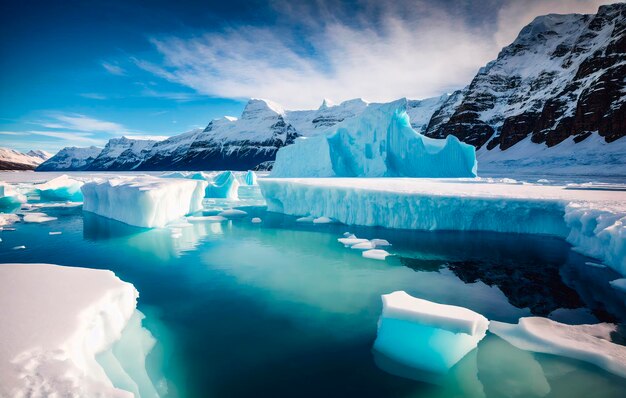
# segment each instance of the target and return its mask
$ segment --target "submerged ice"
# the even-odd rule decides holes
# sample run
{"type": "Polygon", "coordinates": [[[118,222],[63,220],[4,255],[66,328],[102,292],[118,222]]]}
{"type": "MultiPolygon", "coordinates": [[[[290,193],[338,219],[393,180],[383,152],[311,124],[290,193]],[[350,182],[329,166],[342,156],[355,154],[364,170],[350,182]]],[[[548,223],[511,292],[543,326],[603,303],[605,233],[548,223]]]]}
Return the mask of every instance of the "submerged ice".
{"type": "Polygon", "coordinates": [[[476,175],[476,161],[474,147],[461,142],[451,134],[445,140],[429,138],[420,134],[413,129],[406,111],[408,101],[400,100],[386,104],[370,104],[360,116],[346,120],[336,125],[326,133],[310,137],[299,137],[293,145],[285,146],[278,151],[271,177],[384,177],[402,176],[407,177],[472,177],[476,175]]]}

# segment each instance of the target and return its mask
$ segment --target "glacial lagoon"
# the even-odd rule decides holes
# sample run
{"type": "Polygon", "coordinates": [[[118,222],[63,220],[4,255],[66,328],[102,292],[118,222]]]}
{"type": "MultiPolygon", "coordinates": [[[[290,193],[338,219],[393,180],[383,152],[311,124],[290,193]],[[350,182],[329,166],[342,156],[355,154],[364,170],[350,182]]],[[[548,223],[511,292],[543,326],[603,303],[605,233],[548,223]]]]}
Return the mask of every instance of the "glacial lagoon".
{"type": "MultiPolygon", "coordinates": [[[[409,231],[335,224],[302,224],[293,217],[267,212],[257,187],[240,187],[240,201],[205,199],[205,216],[236,204],[248,215],[219,223],[199,220],[186,227],[142,229],[82,211],[81,207],[48,207],[43,211],[57,220],[41,223],[15,223],[14,230],[1,232],[0,255],[1,263],[38,262],[112,270],[120,279],[132,283],[140,293],[138,309],[146,315],[143,324],[158,341],[148,358],[147,368],[162,395],[174,397],[320,396],[405,397],[516,397],[571,396],[620,397],[626,389],[626,381],[589,364],[556,356],[521,351],[493,334],[489,335],[442,379],[433,384],[423,375],[372,350],[382,305],[380,295],[399,290],[430,301],[467,307],[492,320],[514,323],[521,317],[535,315],[570,324],[606,322],[623,323],[626,319],[626,295],[610,287],[608,282],[619,277],[613,270],[586,264],[597,261],[578,254],[561,238],[481,232],[409,231]],[[347,248],[336,241],[347,231],[368,239],[381,238],[393,243],[385,262],[361,257],[361,251],[347,248]],[[256,216],[261,223],[250,222],[256,216]]],[[[623,344],[625,337],[616,332],[613,341],[623,344]]]]}

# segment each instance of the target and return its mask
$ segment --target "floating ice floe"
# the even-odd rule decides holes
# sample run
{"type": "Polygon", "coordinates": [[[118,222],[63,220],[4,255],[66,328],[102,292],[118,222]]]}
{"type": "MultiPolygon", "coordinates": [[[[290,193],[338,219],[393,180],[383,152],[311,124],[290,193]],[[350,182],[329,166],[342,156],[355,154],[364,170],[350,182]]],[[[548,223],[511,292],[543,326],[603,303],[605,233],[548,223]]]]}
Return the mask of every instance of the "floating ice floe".
{"type": "Polygon", "coordinates": [[[351,246],[351,249],[362,250],[371,250],[376,248],[375,244],[374,244],[370,241],[368,240],[364,242],[357,243],[351,246]]]}
{"type": "Polygon", "coordinates": [[[620,278],[622,279],[617,279],[609,282],[612,287],[616,289],[626,293],[626,278],[620,278]]]}
{"type": "Polygon", "coordinates": [[[388,240],[383,239],[372,239],[369,241],[377,247],[387,247],[392,245],[387,241],[388,240]]]}
{"type": "Polygon", "coordinates": [[[135,310],[138,293],[132,285],[121,281],[110,271],[58,266],[47,264],[1,264],[0,269],[0,320],[0,373],[2,380],[0,384],[0,396],[60,396],[155,397],[159,395],[146,370],[145,360],[155,341],[148,331],[141,327],[142,314],[135,310]]]}
{"type": "Polygon", "coordinates": [[[233,172],[229,171],[225,171],[217,176],[213,181],[209,181],[209,184],[206,189],[205,197],[210,198],[222,198],[236,200],[238,199],[238,193],[239,183],[233,172]]]}
{"type": "Polygon", "coordinates": [[[313,223],[315,217],[309,216],[304,216],[306,217],[301,217],[297,219],[296,218],[296,222],[301,223],[313,223]]]}
{"type": "Polygon", "coordinates": [[[255,217],[251,219],[251,222],[257,224],[255,223],[260,223],[262,222],[261,218],[255,217]]]}
{"type": "Polygon", "coordinates": [[[474,147],[461,142],[451,134],[445,139],[432,139],[417,133],[412,127],[406,111],[407,101],[403,99],[386,104],[370,104],[360,116],[348,119],[334,126],[327,132],[315,136],[298,138],[293,145],[284,146],[277,153],[271,177],[372,177],[395,176],[418,177],[474,177],[476,172],[476,157],[474,147]]]}
{"type": "Polygon", "coordinates": [[[20,246],[16,246],[11,249],[13,250],[21,250],[26,249],[26,246],[22,245],[18,245],[20,246]]]}
{"type": "Polygon", "coordinates": [[[23,221],[29,223],[42,223],[52,221],[57,219],[56,217],[52,217],[47,215],[47,214],[39,212],[31,212],[29,213],[25,213],[23,217],[23,221]]]}
{"type": "Polygon", "coordinates": [[[26,197],[22,194],[17,191],[12,185],[0,181],[0,208],[14,207],[26,202],[26,197]]]}
{"type": "Polygon", "coordinates": [[[0,229],[6,230],[6,226],[12,225],[13,223],[18,222],[20,221],[20,217],[16,214],[10,213],[0,213],[0,229]]]}
{"type": "Polygon", "coordinates": [[[511,344],[524,350],[561,356],[588,362],[619,376],[626,377],[626,346],[619,345],[611,342],[611,334],[616,331],[616,325],[604,323],[592,325],[568,325],[556,322],[546,318],[536,317],[528,317],[519,319],[518,325],[492,321],[489,326],[489,331],[497,335],[511,344]]]}
{"type": "Polygon", "coordinates": [[[370,249],[372,250],[367,250],[361,253],[364,258],[366,258],[378,260],[384,260],[391,254],[386,251],[381,249],[370,249]]]}
{"type": "Polygon", "coordinates": [[[383,310],[379,321],[377,337],[373,347],[376,351],[395,361],[411,368],[435,375],[443,375],[473,349],[477,347],[477,343],[485,337],[489,322],[485,317],[466,308],[440,304],[413,297],[402,291],[398,291],[382,296],[383,310]]]}
{"type": "Polygon", "coordinates": [[[473,180],[464,180],[381,178],[263,178],[258,181],[269,211],[296,216],[308,214],[323,214],[339,222],[351,225],[378,226],[403,229],[430,230],[485,231],[550,235],[564,238],[583,254],[596,258],[626,277],[626,191],[612,190],[570,189],[560,186],[531,184],[527,185],[477,182],[473,180]]]}
{"type": "Polygon", "coordinates": [[[248,171],[245,175],[244,182],[245,180],[246,185],[251,186],[256,185],[257,183],[257,177],[254,171],[248,171]]]}
{"type": "Polygon", "coordinates": [[[215,216],[189,216],[187,217],[187,221],[191,223],[196,222],[220,222],[225,221],[228,219],[226,217],[219,215],[215,216]]]}
{"type": "Polygon", "coordinates": [[[83,201],[83,196],[81,189],[84,183],[83,182],[72,178],[67,175],[62,175],[51,180],[45,183],[35,185],[35,192],[39,195],[42,200],[69,201],[79,202],[83,201]]]}
{"type": "Polygon", "coordinates": [[[315,224],[328,224],[336,222],[334,220],[330,218],[325,216],[321,216],[321,217],[314,218],[312,222],[315,224]]]}
{"type": "Polygon", "coordinates": [[[586,265],[598,268],[605,268],[607,267],[603,264],[594,262],[585,262],[585,266],[586,265]]]}
{"type": "Polygon", "coordinates": [[[221,212],[217,215],[219,216],[227,218],[240,218],[244,217],[248,215],[248,213],[242,210],[234,209],[229,209],[221,212]]]}
{"type": "Polygon", "coordinates": [[[349,237],[340,238],[336,239],[346,247],[351,247],[357,244],[369,242],[369,240],[361,238],[358,238],[354,235],[349,235],[349,237]]]}
{"type": "Polygon", "coordinates": [[[161,227],[184,216],[202,209],[202,201],[207,183],[203,181],[186,179],[168,179],[146,176],[126,178],[116,178],[104,181],[100,180],[87,183],[82,187],[84,198],[83,210],[139,227],[161,227]]]}
{"type": "Polygon", "coordinates": [[[60,235],[63,233],[60,231],[51,231],[50,230],[49,235],[60,235]]]}

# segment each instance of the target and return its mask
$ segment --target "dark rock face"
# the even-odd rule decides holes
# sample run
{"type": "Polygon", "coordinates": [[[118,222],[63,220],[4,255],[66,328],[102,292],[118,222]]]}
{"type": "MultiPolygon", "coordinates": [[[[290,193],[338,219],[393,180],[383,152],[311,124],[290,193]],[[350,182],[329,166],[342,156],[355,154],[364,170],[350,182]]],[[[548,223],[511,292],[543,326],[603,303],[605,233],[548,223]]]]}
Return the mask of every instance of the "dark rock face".
{"type": "Polygon", "coordinates": [[[601,7],[596,15],[550,15],[539,17],[521,31],[515,42],[503,49],[496,60],[482,68],[468,87],[434,113],[425,134],[434,138],[443,138],[451,134],[479,149],[486,144],[488,149],[499,148],[505,151],[529,136],[533,142],[553,146],[572,136],[579,142],[596,132],[609,143],[626,135],[626,21],[626,4],[622,3],[601,7]]]}

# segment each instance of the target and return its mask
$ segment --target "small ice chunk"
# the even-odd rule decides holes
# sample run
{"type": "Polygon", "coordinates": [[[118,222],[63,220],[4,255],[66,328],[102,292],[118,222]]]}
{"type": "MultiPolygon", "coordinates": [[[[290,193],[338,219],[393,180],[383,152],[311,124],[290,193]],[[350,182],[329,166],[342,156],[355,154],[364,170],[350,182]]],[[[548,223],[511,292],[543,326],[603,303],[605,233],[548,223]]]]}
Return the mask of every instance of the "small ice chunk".
{"type": "Polygon", "coordinates": [[[301,217],[297,219],[296,218],[296,222],[303,223],[311,223],[313,222],[315,218],[311,216],[304,216],[306,217],[301,217]]]}
{"type": "Polygon", "coordinates": [[[384,239],[372,239],[371,242],[377,247],[387,247],[392,245],[386,240],[384,239]]]}
{"type": "Polygon", "coordinates": [[[324,224],[335,223],[333,222],[335,221],[328,217],[323,216],[321,217],[315,218],[313,221],[314,224],[324,224]]]}
{"type": "Polygon", "coordinates": [[[219,215],[215,216],[190,216],[186,219],[190,222],[220,222],[225,221],[228,219],[226,217],[219,215]]]}
{"type": "Polygon", "coordinates": [[[362,253],[362,256],[366,258],[374,259],[379,260],[385,260],[385,258],[391,254],[386,251],[381,249],[374,249],[370,250],[367,250],[362,253]]]}
{"type": "Polygon", "coordinates": [[[252,218],[251,222],[257,224],[255,223],[260,223],[262,222],[261,218],[257,217],[253,217],[255,218],[252,218]]]}
{"type": "Polygon", "coordinates": [[[589,266],[595,267],[598,268],[605,268],[607,267],[603,264],[594,262],[586,262],[585,264],[589,266]]]}
{"type": "Polygon", "coordinates": [[[346,247],[350,247],[354,245],[362,243],[369,242],[367,239],[357,238],[356,236],[352,235],[351,236],[353,237],[342,238],[336,239],[346,247]]]}
{"type": "Polygon", "coordinates": [[[489,331],[497,335],[516,347],[524,350],[561,356],[588,362],[619,376],[626,377],[626,347],[610,342],[611,334],[616,331],[617,325],[605,323],[590,325],[568,325],[553,321],[549,319],[540,317],[526,317],[519,320],[518,324],[514,324],[492,321],[489,327],[489,331]]]}
{"type": "Polygon", "coordinates": [[[392,359],[409,367],[434,374],[444,374],[467,354],[477,346],[478,342],[485,337],[489,322],[485,317],[466,308],[456,306],[440,304],[413,297],[402,291],[398,291],[382,296],[383,310],[379,322],[377,338],[374,344],[374,349],[392,359]]]}
{"type": "Polygon", "coordinates": [[[353,237],[355,237],[355,235],[349,232],[344,232],[343,235],[344,238],[353,237]]]}
{"type": "Polygon", "coordinates": [[[34,212],[32,213],[28,213],[24,215],[23,220],[24,222],[31,223],[42,223],[52,221],[58,219],[55,217],[51,217],[44,213],[34,212]]]}
{"type": "Polygon", "coordinates": [[[364,242],[358,243],[351,246],[351,249],[353,249],[368,250],[375,249],[375,245],[370,241],[366,241],[364,242]]]}
{"type": "Polygon", "coordinates": [[[26,246],[22,245],[18,246],[16,246],[11,249],[13,250],[19,250],[26,249],[26,246]]]}
{"type": "Polygon", "coordinates": [[[245,176],[245,181],[246,185],[250,186],[258,184],[257,183],[257,177],[254,171],[248,171],[245,176]]]}
{"type": "Polygon", "coordinates": [[[621,278],[609,282],[612,287],[617,290],[619,290],[626,293],[626,278],[621,278]]]}
{"type": "Polygon", "coordinates": [[[60,231],[51,231],[50,230],[49,235],[60,235],[63,233],[60,231]]]}
{"type": "Polygon", "coordinates": [[[6,228],[1,228],[3,227],[20,221],[20,217],[16,214],[9,213],[3,214],[5,213],[0,213],[0,229],[9,230],[6,228]]]}
{"type": "Polygon", "coordinates": [[[234,209],[228,209],[230,210],[225,210],[219,213],[218,216],[220,216],[230,218],[239,218],[244,217],[248,215],[248,213],[242,210],[234,209]]]}
{"type": "Polygon", "coordinates": [[[537,180],[537,183],[550,183],[550,181],[546,179],[541,179],[537,180]]]}

